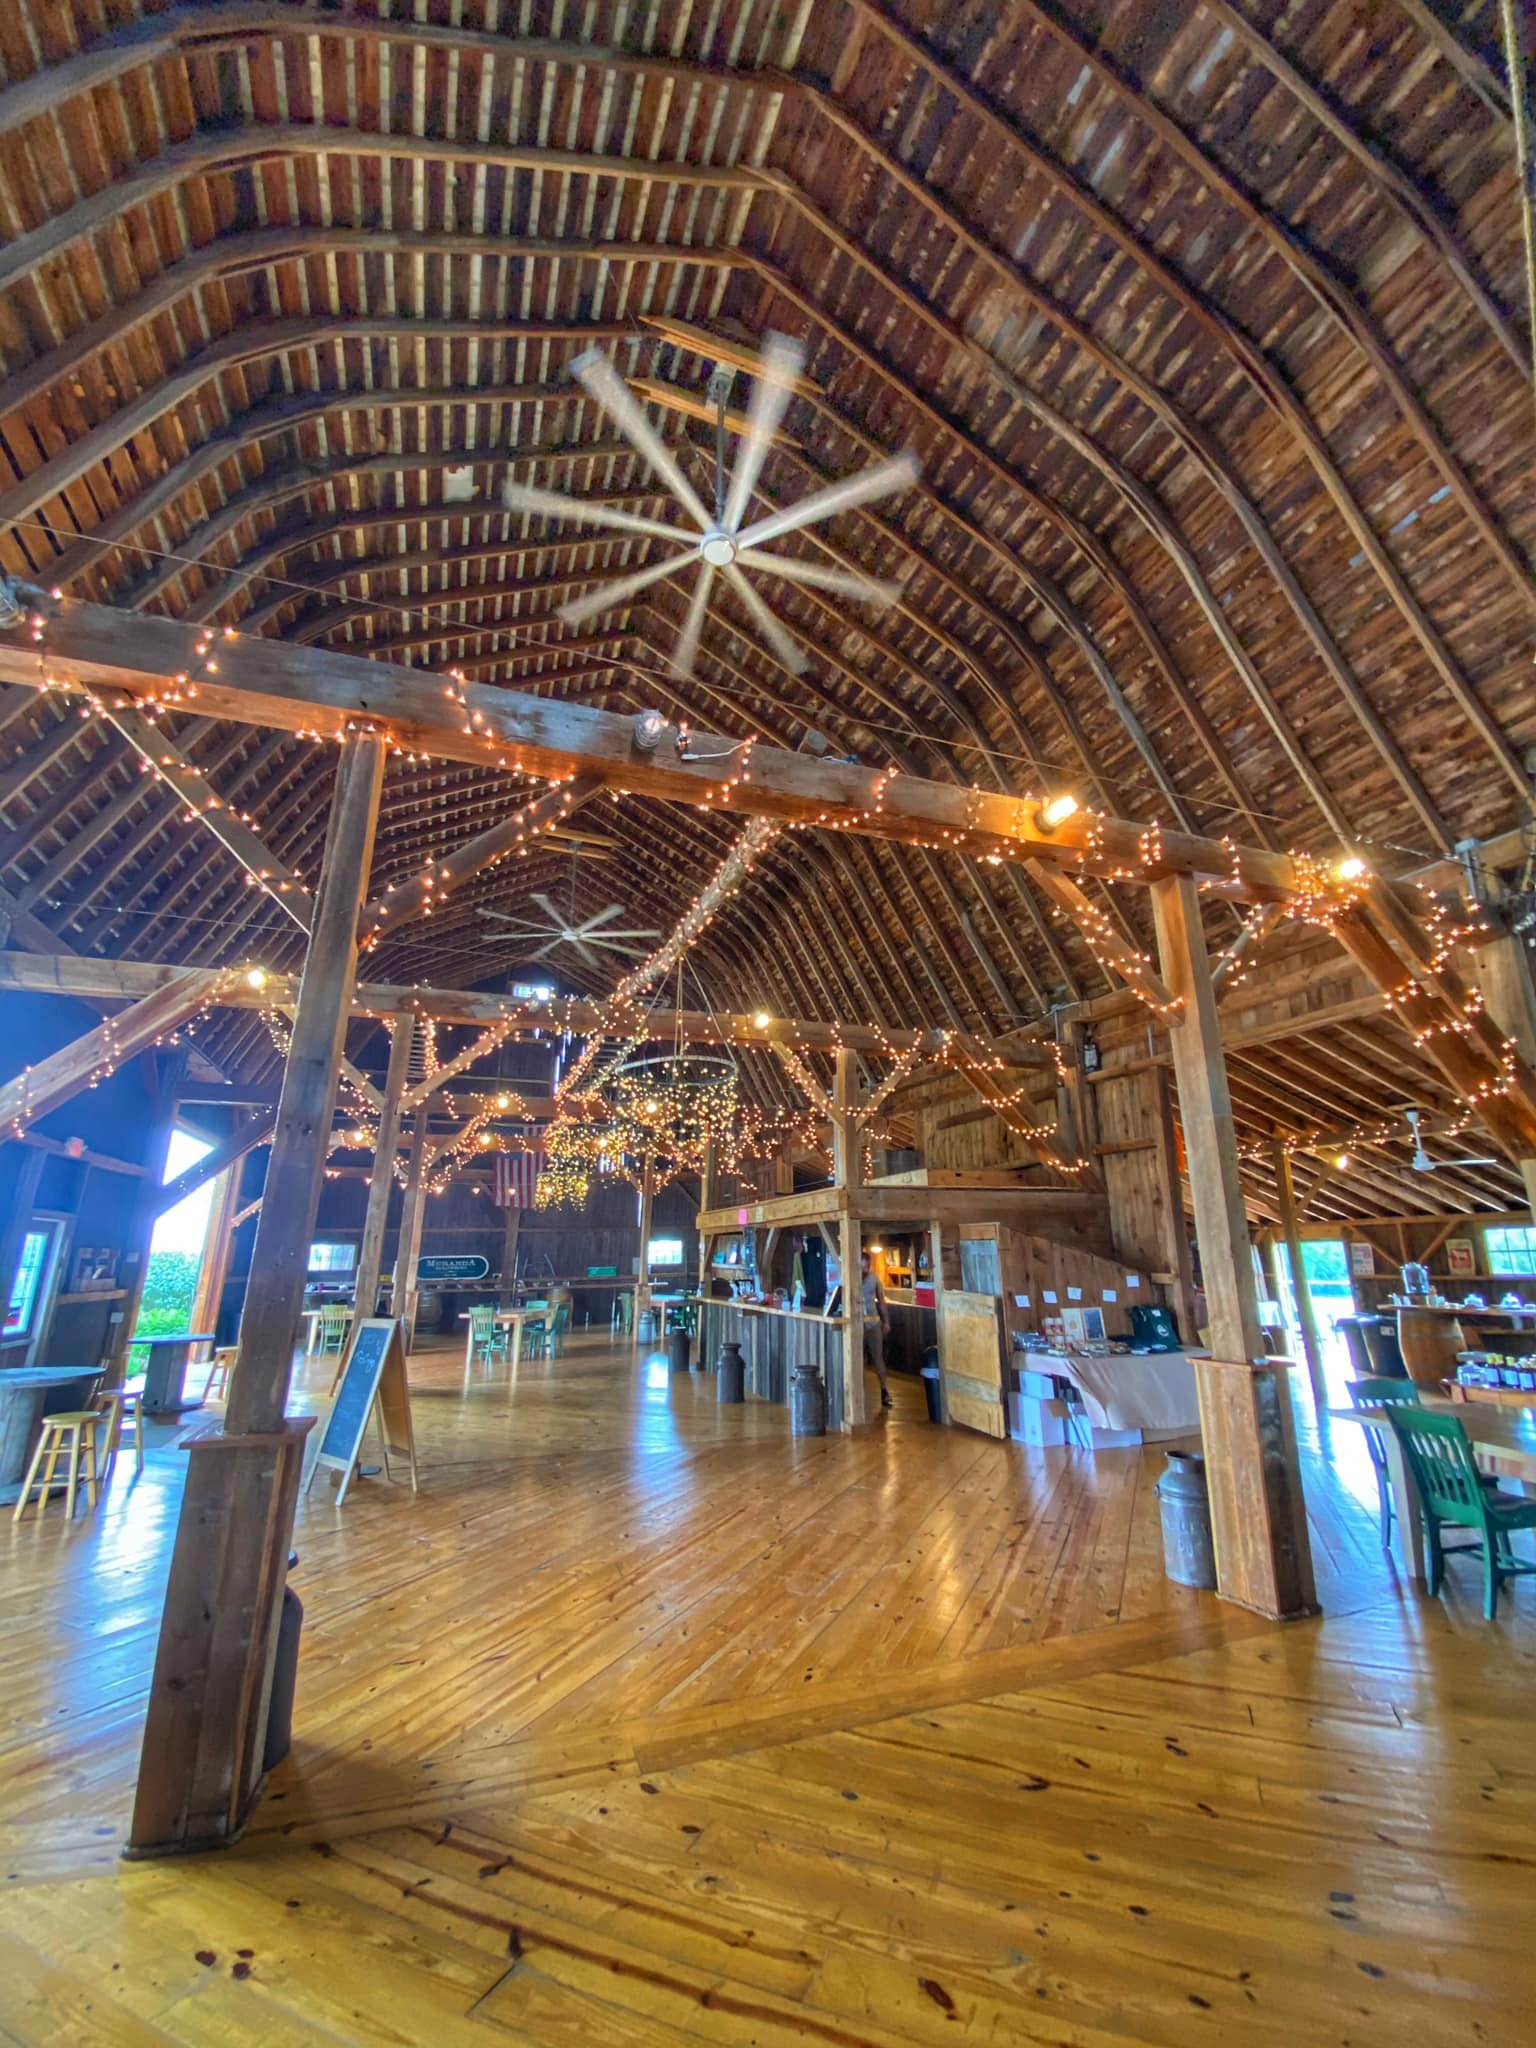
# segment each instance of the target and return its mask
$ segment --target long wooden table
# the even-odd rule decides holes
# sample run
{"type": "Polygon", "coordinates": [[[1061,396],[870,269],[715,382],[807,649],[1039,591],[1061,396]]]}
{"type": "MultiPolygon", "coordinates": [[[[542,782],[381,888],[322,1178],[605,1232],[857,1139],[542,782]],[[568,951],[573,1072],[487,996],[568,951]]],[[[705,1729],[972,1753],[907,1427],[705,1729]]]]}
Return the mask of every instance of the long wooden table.
{"type": "MultiPolygon", "coordinates": [[[[1536,1481],[1536,1423],[1528,1416],[1503,1408],[1455,1402],[1431,1396],[1421,1397],[1424,1408],[1457,1416],[1474,1448],[1515,1469],[1521,1478],[1536,1481]]],[[[1334,1407],[1327,1412],[1335,1419],[1360,1425],[1377,1425],[1385,1452],[1404,1569],[1417,1582],[1425,1581],[1423,1537],[1416,1489],[1397,1435],[1390,1425],[1390,1409],[1383,1407],[1334,1407]]]]}
{"type": "MultiPolygon", "coordinates": [[[[510,1363],[514,1368],[520,1361],[523,1329],[527,1323],[551,1321],[556,1311],[553,1303],[536,1308],[497,1309],[494,1318],[499,1327],[511,1329],[512,1335],[510,1363]]],[[[466,1375],[472,1365],[474,1358],[474,1337],[471,1311],[463,1311],[459,1319],[469,1325],[466,1341],[466,1375]]]]}

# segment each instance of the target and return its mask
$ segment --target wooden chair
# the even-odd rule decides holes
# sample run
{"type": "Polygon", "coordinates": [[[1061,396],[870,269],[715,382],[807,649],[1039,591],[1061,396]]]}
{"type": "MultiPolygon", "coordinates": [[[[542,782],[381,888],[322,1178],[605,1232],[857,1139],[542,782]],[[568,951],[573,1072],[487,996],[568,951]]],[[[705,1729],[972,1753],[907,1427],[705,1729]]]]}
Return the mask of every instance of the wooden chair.
{"type": "MultiPolygon", "coordinates": [[[[1397,1405],[1421,1406],[1419,1392],[1412,1381],[1366,1376],[1348,1383],[1349,1395],[1354,1408],[1385,1408],[1397,1405]]],[[[1367,1425],[1363,1431],[1377,1485],[1382,1549],[1389,1550],[1394,1516],[1391,1480],[1379,1427],[1367,1425]]]]}
{"type": "Polygon", "coordinates": [[[38,1443],[13,1512],[13,1521],[21,1521],[33,1485],[41,1478],[37,1507],[39,1519],[44,1514],[60,1456],[68,1449],[69,1461],[65,1507],[66,1519],[73,1519],[83,1460],[89,1505],[94,1509],[98,1499],[97,1433],[106,1420],[100,1409],[61,1412],[43,1417],[38,1443]]]}
{"type": "Polygon", "coordinates": [[[509,1339],[506,1329],[497,1322],[494,1307],[486,1306],[471,1306],[469,1313],[469,1331],[466,1358],[466,1368],[475,1364],[505,1361],[509,1354],[509,1339]]]}
{"type": "Polygon", "coordinates": [[[352,1313],[344,1304],[323,1304],[318,1313],[318,1338],[317,1349],[321,1356],[345,1351],[352,1313]]]}
{"type": "Polygon", "coordinates": [[[238,1356],[238,1346],[229,1346],[215,1349],[203,1395],[204,1402],[212,1399],[225,1399],[238,1356]]]}
{"type": "Polygon", "coordinates": [[[1388,1415],[1415,1482],[1428,1550],[1428,1591],[1437,1595],[1443,1583],[1445,1558],[1448,1554],[1477,1553],[1483,1561],[1485,1619],[1495,1619],[1500,1585],[1505,1578],[1536,1573],[1536,1565],[1515,1560],[1510,1538],[1516,1530],[1536,1529],[1536,1500],[1508,1495],[1486,1487],[1476,1465],[1471,1445],[1459,1418],[1399,1402],[1388,1415]],[[1467,1527],[1481,1532],[1481,1544],[1460,1545],[1448,1553],[1442,1542],[1442,1525],[1467,1527]]]}
{"type": "Polygon", "coordinates": [[[126,1433],[134,1448],[136,1473],[142,1473],[144,1466],[144,1429],[141,1391],[120,1388],[98,1394],[95,1405],[106,1419],[106,1439],[102,1455],[103,1477],[109,1476],[126,1433]]]}

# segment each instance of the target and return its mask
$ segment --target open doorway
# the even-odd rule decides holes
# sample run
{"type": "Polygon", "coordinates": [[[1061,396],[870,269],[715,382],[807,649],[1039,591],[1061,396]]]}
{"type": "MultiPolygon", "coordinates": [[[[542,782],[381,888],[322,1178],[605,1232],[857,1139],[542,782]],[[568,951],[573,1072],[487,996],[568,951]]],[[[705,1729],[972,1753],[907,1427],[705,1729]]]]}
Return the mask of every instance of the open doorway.
{"type": "MultiPolygon", "coordinates": [[[[1337,1327],[1339,1317],[1355,1313],[1347,1247],[1341,1239],[1306,1239],[1302,1245],[1303,1262],[1321,1342],[1325,1377],[1331,1401],[1347,1402],[1346,1384],[1352,1375],[1347,1347],[1337,1327]]],[[[1296,1357],[1301,1355],[1301,1330],[1287,1245],[1277,1241],[1274,1254],[1282,1317],[1296,1357]]]]}
{"type": "MultiPolygon", "coordinates": [[[[216,1175],[159,1216],[152,1235],[143,1293],[134,1328],[135,1344],[130,1348],[129,1371],[134,1378],[143,1372],[148,1355],[136,1340],[189,1331],[210,1246],[211,1224],[220,1181],[216,1175]]],[[[171,1135],[162,1185],[171,1183],[215,1149],[212,1142],[178,1126],[171,1135]]]]}

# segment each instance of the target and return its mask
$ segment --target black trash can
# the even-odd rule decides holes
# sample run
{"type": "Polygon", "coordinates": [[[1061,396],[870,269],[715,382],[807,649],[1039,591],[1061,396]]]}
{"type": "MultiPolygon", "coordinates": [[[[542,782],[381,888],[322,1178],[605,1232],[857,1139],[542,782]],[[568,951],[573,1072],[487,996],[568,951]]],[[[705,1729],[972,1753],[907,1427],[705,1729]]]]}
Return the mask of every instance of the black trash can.
{"type": "Polygon", "coordinates": [[[1346,1343],[1352,1375],[1357,1378],[1371,1377],[1374,1369],[1361,1324],[1363,1319],[1355,1316],[1342,1316],[1337,1319],[1337,1326],[1346,1343]]]}
{"type": "Polygon", "coordinates": [[[1399,1345],[1395,1314],[1363,1315],[1357,1319],[1373,1376],[1404,1379],[1408,1377],[1399,1345]]]}
{"type": "Polygon", "coordinates": [[[674,1327],[667,1335],[667,1350],[670,1370],[677,1372],[687,1372],[690,1368],[690,1334],[686,1328],[674,1327]]]}
{"type": "Polygon", "coordinates": [[[925,1364],[921,1371],[921,1376],[926,1404],[928,1421],[935,1423],[942,1423],[941,1383],[939,1367],[935,1364],[925,1364]]]}

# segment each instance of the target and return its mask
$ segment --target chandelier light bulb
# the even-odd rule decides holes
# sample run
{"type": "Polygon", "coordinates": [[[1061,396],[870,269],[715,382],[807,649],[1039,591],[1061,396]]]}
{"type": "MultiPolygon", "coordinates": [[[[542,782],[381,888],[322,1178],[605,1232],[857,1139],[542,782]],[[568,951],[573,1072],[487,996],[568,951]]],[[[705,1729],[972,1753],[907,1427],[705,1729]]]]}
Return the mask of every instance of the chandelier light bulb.
{"type": "Polygon", "coordinates": [[[755,1014],[753,1021],[756,1029],[767,1030],[772,1022],[770,1014],[765,1011],[760,1011],[755,1014]]]}
{"type": "Polygon", "coordinates": [[[260,990],[265,986],[268,978],[264,969],[259,966],[254,966],[246,971],[245,980],[252,989],[260,990]]]}
{"type": "Polygon", "coordinates": [[[1039,806],[1039,821],[1046,830],[1054,830],[1075,814],[1079,807],[1076,797],[1069,793],[1061,793],[1039,806]]]}
{"type": "Polygon", "coordinates": [[[1335,869],[1336,876],[1340,881],[1351,882],[1364,878],[1369,872],[1368,865],[1364,859],[1356,855],[1347,857],[1339,862],[1335,869]]]}

